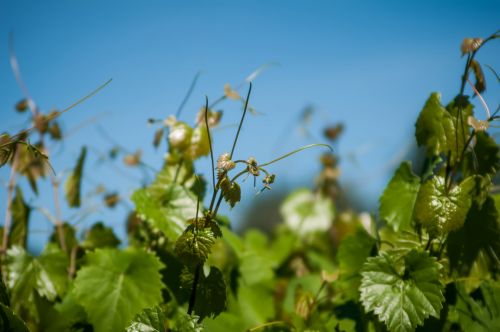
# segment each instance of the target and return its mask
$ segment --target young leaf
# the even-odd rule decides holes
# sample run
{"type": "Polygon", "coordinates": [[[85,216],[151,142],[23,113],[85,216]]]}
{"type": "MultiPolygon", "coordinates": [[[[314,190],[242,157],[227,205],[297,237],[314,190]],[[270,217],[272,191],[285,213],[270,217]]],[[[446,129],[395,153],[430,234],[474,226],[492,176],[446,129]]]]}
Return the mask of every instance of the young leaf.
{"type": "Polygon", "coordinates": [[[33,300],[33,291],[36,290],[39,295],[52,301],[61,296],[66,292],[68,281],[68,274],[67,269],[69,262],[66,254],[54,245],[50,243],[39,257],[32,257],[21,247],[15,246],[8,250],[7,255],[9,288],[12,290],[11,299],[14,308],[33,300]]]}
{"type": "Polygon", "coordinates": [[[179,184],[162,185],[158,183],[147,188],[136,190],[131,197],[136,206],[136,211],[139,217],[145,220],[155,227],[160,230],[169,238],[173,241],[177,239],[182,233],[186,226],[186,221],[195,217],[197,201],[193,194],[179,184]]]}
{"type": "Polygon", "coordinates": [[[87,254],[85,264],[78,272],[74,283],[77,300],[83,305],[95,332],[118,331],[123,331],[136,314],[140,313],[143,309],[157,305],[162,299],[161,292],[164,287],[159,271],[164,267],[157,257],[144,251],[131,249],[123,251],[112,249],[98,249],[95,251],[87,254]]]}
{"type": "Polygon", "coordinates": [[[81,189],[81,182],[83,174],[83,167],[86,155],[86,147],[82,147],[77,163],[72,173],[67,180],[65,186],[65,190],[67,202],[70,207],[79,207],[81,203],[80,193],[81,189]]]}
{"type": "Polygon", "coordinates": [[[111,228],[104,226],[103,222],[98,222],[93,225],[90,230],[88,230],[85,236],[85,240],[82,242],[81,246],[86,249],[92,249],[108,247],[116,247],[120,244],[120,240],[116,237],[111,228]]]}
{"type": "Polygon", "coordinates": [[[9,237],[9,245],[18,245],[22,247],[26,247],[26,244],[28,232],[28,223],[31,209],[24,200],[23,195],[21,188],[18,185],[16,188],[16,194],[12,202],[11,211],[12,209],[12,224],[9,237]]]}
{"type": "Polygon", "coordinates": [[[413,208],[415,204],[420,187],[420,178],[411,172],[411,162],[403,162],[395,173],[380,199],[380,205],[379,212],[381,219],[385,220],[395,231],[399,231],[401,229],[407,229],[411,226],[413,213],[413,208]]]}
{"type": "Polygon", "coordinates": [[[180,260],[186,265],[191,267],[195,267],[200,264],[203,264],[207,258],[215,241],[215,236],[209,228],[195,230],[191,229],[186,230],[177,240],[175,244],[175,252],[180,260]]]}
{"type": "Polygon", "coordinates": [[[397,262],[387,253],[382,253],[378,256],[369,258],[362,268],[362,281],[360,289],[361,301],[366,311],[373,311],[386,325],[389,331],[396,331],[401,332],[414,331],[417,325],[422,325],[425,319],[430,316],[438,318],[444,298],[442,291],[443,287],[439,280],[439,273],[440,265],[431,257],[426,252],[410,251],[404,258],[402,262],[397,262]]]}
{"type": "Polygon", "coordinates": [[[446,155],[450,152],[451,161],[455,161],[461,152],[465,143],[464,136],[468,136],[468,128],[466,132],[462,129],[467,127],[467,117],[472,113],[472,106],[468,103],[465,110],[462,105],[462,111],[458,112],[458,107],[454,103],[448,106],[449,110],[445,109],[441,104],[439,93],[432,93],[420,114],[416,123],[416,131],[415,133],[418,146],[425,146],[429,157],[438,156],[441,152],[446,155]],[[460,112],[462,119],[458,118],[460,112]]]}
{"type": "Polygon", "coordinates": [[[148,308],[144,310],[135,317],[131,324],[127,327],[126,331],[129,332],[168,332],[167,317],[164,311],[161,307],[157,306],[152,308],[148,308]]]}
{"type": "Polygon", "coordinates": [[[488,175],[493,176],[497,173],[500,168],[500,150],[494,139],[486,132],[476,132],[476,143],[474,146],[474,153],[469,151],[466,155],[463,171],[466,176],[469,175],[476,174],[484,176],[488,175]]]}
{"type": "Polygon", "coordinates": [[[332,222],[334,215],[334,207],[332,201],[328,198],[321,195],[316,195],[307,189],[299,189],[287,197],[281,206],[280,211],[286,223],[291,229],[300,234],[303,235],[314,231],[325,230],[329,228],[332,222]]]}
{"type": "Polygon", "coordinates": [[[230,182],[230,180],[226,177],[221,181],[220,186],[224,200],[230,204],[231,208],[235,206],[235,204],[241,200],[241,190],[239,185],[235,182],[230,182]]]}
{"type": "Polygon", "coordinates": [[[421,224],[434,236],[435,236],[459,229],[464,223],[468,211],[472,203],[471,193],[475,186],[475,181],[473,177],[466,178],[460,184],[448,191],[447,191],[444,177],[436,176],[430,180],[423,184],[418,194],[414,210],[414,216],[417,222],[421,224]]]}

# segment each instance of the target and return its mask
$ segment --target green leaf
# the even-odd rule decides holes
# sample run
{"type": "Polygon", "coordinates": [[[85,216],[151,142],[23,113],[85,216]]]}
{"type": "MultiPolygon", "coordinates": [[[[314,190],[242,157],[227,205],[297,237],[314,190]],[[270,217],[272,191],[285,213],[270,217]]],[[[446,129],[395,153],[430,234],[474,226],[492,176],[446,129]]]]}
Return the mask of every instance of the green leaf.
{"type": "Polygon", "coordinates": [[[464,226],[460,229],[449,234],[447,244],[447,249],[450,262],[450,268],[458,272],[463,275],[469,275],[473,265],[480,256],[488,257],[488,265],[493,267],[500,268],[500,232],[499,215],[495,206],[495,201],[489,196],[481,207],[474,203],[467,216],[464,226]]]}
{"type": "Polygon", "coordinates": [[[449,314],[449,320],[460,325],[462,331],[485,332],[500,330],[500,285],[496,282],[491,281],[487,282],[483,282],[478,290],[474,291],[474,298],[466,292],[464,288],[458,285],[457,290],[457,301],[455,305],[451,306],[449,314]]]}
{"type": "Polygon", "coordinates": [[[12,224],[9,237],[9,245],[18,245],[22,247],[26,247],[28,232],[28,225],[31,209],[24,200],[22,191],[20,187],[16,185],[16,193],[11,205],[12,215],[12,224]]]}
{"type": "Polygon", "coordinates": [[[113,249],[98,249],[86,255],[86,263],[78,272],[74,282],[77,301],[84,307],[89,319],[93,326],[95,332],[121,331],[129,324],[136,314],[140,313],[143,309],[157,305],[162,299],[161,292],[164,287],[159,271],[164,267],[156,256],[141,250],[131,249],[120,251],[113,249]]]}
{"type": "Polygon", "coordinates": [[[281,214],[289,228],[302,235],[315,231],[319,231],[328,229],[332,222],[334,215],[334,207],[331,199],[320,194],[314,194],[308,189],[299,189],[288,196],[283,203],[280,209],[281,214]]]}
{"type": "Polygon", "coordinates": [[[463,171],[465,175],[471,175],[475,174],[494,177],[500,168],[500,151],[496,142],[487,132],[476,132],[476,138],[474,148],[474,152],[470,151],[466,154],[463,171]]]}
{"type": "Polygon", "coordinates": [[[29,332],[29,331],[24,322],[16,315],[14,313],[6,304],[0,303],[0,331],[7,332],[29,332]]]}
{"type": "Polygon", "coordinates": [[[443,152],[447,156],[449,152],[453,163],[461,153],[465,142],[464,136],[468,136],[467,115],[472,113],[472,107],[470,104],[462,105],[462,111],[458,112],[458,106],[455,102],[448,106],[448,110],[441,105],[440,97],[440,93],[432,93],[421,112],[416,123],[416,131],[415,133],[418,146],[425,146],[428,157],[437,156],[443,152]]]}
{"type": "Polygon", "coordinates": [[[194,307],[194,311],[202,320],[206,317],[215,317],[225,310],[227,299],[226,286],[222,272],[217,268],[212,266],[208,275],[206,277],[202,271],[201,273],[196,293],[196,298],[194,307]]]}
{"type": "Polygon", "coordinates": [[[380,217],[393,227],[395,231],[402,229],[406,229],[410,228],[412,222],[413,208],[415,204],[420,187],[420,178],[411,172],[411,162],[403,162],[395,173],[380,199],[380,206],[379,211],[380,217]]]}
{"type": "Polygon", "coordinates": [[[220,185],[221,191],[225,201],[230,204],[231,208],[233,208],[237,202],[241,201],[241,191],[240,187],[237,182],[232,182],[226,177],[221,181],[220,185]]]}
{"type": "Polygon", "coordinates": [[[49,244],[39,257],[32,257],[21,247],[15,246],[8,250],[7,255],[7,259],[9,282],[8,284],[12,291],[11,296],[11,302],[15,308],[32,301],[33,291],[36,290],[39,295],[53,301],[58,297],[62,297],[66,291],[68,283],[68,270],[69,262],[66,254],[54,245],[49,244]]]}
{"type": "Polygon", "coordinates": [[[178,238],[175,244],[175,252],[183,264],[191,267],[195,267],[200,264],[204,263],[210,253],[212,245],[215,243],[215,239],[214,235],[210,229],[193,229],[189,228],[178,238]]]}
{"type": "MultiPolygon", "coordinates": [[[[75,247],[78,246],[78,241],[76,237],[76,233],[75,228],[71,225],[67,223],[63,223],[62,228],[64,235],[64,241],[67,249],[70,250],[75,247]]],[[[54,227],[51,235],[49,239],[50,243],[52,243],[59,247],[61,243],[59,239],[59,232],[57,228],[58,227],[54,227]]]]}
{"type": "Polygon", "coordinates": [[[355,234],[349,235],[342,240],[339,247],[337,257],[340,272],[339,279],[337,283],[343,291],[342,294],[348,298],[357,300],[359,294],[358,289],[361,282],[361,277],[360,270],[366,260],[371,254],[374,248],[376,241],[363,230],[359,229],[355,234]]]}
{"type": "Polygon", "coordinates": [[[133,194],[131,199],[135,203],[138,216],[148,222],[153,226],[162,231],[166,236],[172,240],[176,240],[182,233],[186,226],[186,221],[192,218],[195,218],[197,201],[194,195],[185,188],[177,184],[169,184],[155,183],[147,188],[136,190],[133,194]]]}
{"type": "Polygon", "coordinates": [[[65,191],[67,202],[70,207],[79,207],[81,203],[81,185],[83,173],[83,167],[86,155],[86,147],[82,147],[77,163],[72,173],[68,178],[65,185],[65,191]]]}
{"type": "Polygon", "coordinates": [[[108,247],[116,247],[120,244],[120,240],[116,237],[111,228],[105,226],[102,222],[98,222],[93,225],[90,230],[88,230],[85,236],[85,239],[82,243],[82,247],[86,249],[92,249],[108,247]]]}
{"type": "Polygon", "coordinates": [[[131,324],[127,327],[126,332],[168,332],[167,317],[165,313],[161,307],[157,306],[153,308],[148,308],[144,310],[135,317],[131,324]]]}
{"type": "Polygon", "coordinates": [[[414,216],[416,221],[421,224],[428,230],[431,235],[435,236],[459,229],[464,224],[467,213],[472,203],[471,193],[475,186],[474,178],[470,177],[464,180],[457,186],[447,191],[444,177],[436,176],[430,180],[423,184],[418,194],[414,210],[414,216]]]}
{"type": "Polygon", "coordinates": [[[202,124],[194,129],[191,138],[190,144],[188,149],[186,150],[185,155],[192,160],[194,160],[202,156],[208,155],[210,151],[210,147],[207,130],[205,124],[202,124]]]}
{"type": "Polygon", "coordinates": [[[444,298],[442,291],[443,287],[439,280],[439,272],[440,266],[433,257],[429,256],[427,252],[410,251],[402,261],[396,261],[387,253],[382,252],[379,256],[369,258],[363,267],[362,280],[360,291],[361,300],[366,311],[373,311],[390,331],[414,331],[417,325],[422,325],[425,319],[430,316],[438,318],[444,298]]]}

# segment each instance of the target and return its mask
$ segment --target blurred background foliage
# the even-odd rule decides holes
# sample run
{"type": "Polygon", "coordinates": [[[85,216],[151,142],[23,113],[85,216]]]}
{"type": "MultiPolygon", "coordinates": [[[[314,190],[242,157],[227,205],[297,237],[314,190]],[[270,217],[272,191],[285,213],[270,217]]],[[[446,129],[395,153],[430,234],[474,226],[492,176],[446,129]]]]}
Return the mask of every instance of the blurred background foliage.
{"type": "MultiPolygon", "coordinates": [[[[249,4],[229,1],[149,2],[93,1],[79,2],[4,0],[0,2],[0,131],[13,134],[29,126],[28,114],[17,114],[14,106],[24,97],[9,62],[9,53],[14,49],[28,92],[45,114],[63,109],[112,77],[114,81],[95,96],[73,109],[58,120],[59,128],[48,128],[56,138],[59,129],[64,135],[63,144],[55,140],[48,142],[52,164],[58,174],[69,175],[81,153],[80,146],[87,145],[81,202],[83,211],[76,214],[67,206],[61,206],[64,220],[76,225],[79,232],[85,232],[96,220],[112,227],[125,244],[125,220],[131,208],[129,197],[134,189],[151,181],[155,171],[160,169],[166,148],[164,140],[154,148],[155,127],[147,119],[164,119],[183,105],[182,120],[193,123],[206,95],[213,101],[227,93],[226,83],[235,89],[257,69],[252,100],[253,111],[246,121],[235,156],[245,160],[249,151],[258,151],[254,157],[262,162],[299,146],[315,142],[329,142],[323,131],[343,123],[342,135],[333,144],[338,164],[335,187],[344,192],[337,204],[370,213],[376,211],[378,198],[400,160],[407,159],[418,161],[420,152],[413,143],[414,121],[430,91],[440,91],[446,101],[455,96],[463,63],[459,48],[464,36],[483,36],[497,29],[500,4],[496,1],[457,1],[379,2],[375,3],[330,1],[306,2],[258,1],[249,4]],[[183,99],[195,79],[195,84],[185,105],[183,99]]],[[[317,178],[325,174],[321,151],[309,150],[271,167],[278,176],[272,190],[248,199],[233,209],[225,208],[220,212],[231,217],[237,229],[256,227],[267,230],[281,219],[278,207],[291,188],[299,186],[313,187],[317,178]]],[[[32,208],[28,244],[32,251],[39,252],[53,230],[42,207],[53,207],[52,195],[37,195],[22,178],[25,200],[32,208]]],[[[228,151],[242,108],[241,102],[228,97],[221,105],[225,126],[213,131],[216,155],[228,151]]],[[[499,69],[498,43],[494,43],[480,54],[480,62],[499,69]]],[[[498,86],[492,85],[482,95],[495,107],[498,86]]],[[[242,187],[242,195],[249,198],[259,191],[248,181],[242,187]]],[[[38,192],[50,192],[51,183],[47,180],[38,182],[38,192]]],[[[7,187],[8,168],[1,168],[0,183],[7,187]]],[[[207,157],[196,165],[198,171],[209,170],[209,163],[207,157]]],[[[0,192],[0,211],[6,211],[6,190],[0,192]]],[[[488,81],[495,81],[494,73],[483,67],[488,81]]]]}

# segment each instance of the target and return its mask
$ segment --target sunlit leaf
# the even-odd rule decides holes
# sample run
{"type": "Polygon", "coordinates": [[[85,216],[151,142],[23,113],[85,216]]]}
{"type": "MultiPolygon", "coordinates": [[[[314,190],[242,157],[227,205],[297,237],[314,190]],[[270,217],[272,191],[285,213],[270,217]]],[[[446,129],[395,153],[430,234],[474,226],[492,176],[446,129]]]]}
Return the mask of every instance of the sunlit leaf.
{"type": "Polygon", "coordinates": [[[444,177],[436,176],[423,184],[418,194],[414,210],[414,216],[417,222],[422,225],[434,236],[459,229],[464,224],[467,213],[472,203],[471,193],[475,186],[475,182],[474,178],[470,177],[464,180],[458,185],[448,190],[446,186],[444,177]]]}
{"type": "Polygon", "coordinates": [[[418,146],[425,146],[428,157],[437,156],[442,152],[446,155],[450,154],[451,160],[454,163],[461,153],[468,133],[467,119],[472,110],[472,106],[468,101],[465,105],[463,100],[453,102],[445,109],[441,104],[439,93],[432,93],[421,112],[416,123],[416,131],[415,133],[418,146]]]}
{"type": "Polygon", "coordinates": [[[380,206],[379,210],[380,218],[384,220],[397,231],[401,229],[407,229],[412,225],[413,208],[415,204],[420,187],[420,178],[412,173],[410,162],[403,162],[397,170],[389,183],[380,199],[380,206]]]}
{"type": "Polygon", "coordinates": [[[81,187],[83,172],[83,167],[86,155],[86,147],[82,147],[77,163],[71,174],[68,178],[65,185],[65,191],[67,202],[70,207],[79,207],[81,203],[81,187]]]}
{"type": "Polygon", "coordinates": [[[35,291],[41,296],[49,300],[53,300],[65,294],[68,283],[68,271],[69,261],[65,253],[55,246],[49,244],[39,257],[33,257],[26,252],[22,247],[15,246],[8,250],[7,254],[8,274],[8,284],[11,291],[11,302],[16,311],[20,307],[33,301],[33,292],[35,291]]]}
{"type": "Polygon", "coordinates": [[[154,227],[160,230],[169,238],[173,241],[177,239],[182,233],[186,226],[186,221],[195,217],[197,200],[189,190],[177,184],[168,184],[156,183],[147,188],[136,190],[131,197],[136,206],[137,215],[148,222],[154,227]]]}
{"type": "Polygon", "coordinates": [[[362,281],[360,289],[362,303],[366,311],[373,311],[381,321],[385,323],[389,331],[414,331],[417,325],[421,325],[428,316],[439,317],[444,297],[442,293],[443,287],[439,280],[439,273],[440,265],[425,252],[410,251],[404,258],[402,262],[397,262],[386,252],[376,257],[372,257],[364,264],[362,272],[362,281]]]}
{"type": "Polygon", "coordinates": [[[130,249],[123,251],[112,249],[99,249],[87,254],[84,266],[78,271],[75,281],[75,289],[78,302],[82,304],[88,315],[89,320],[92,324],[95,332],[116,331],[122,331],[129,325],[134,316],[146,308],[155,306],[162,300],[161,291],[164,287],[161,281],[160,271],[163,267],[162,263],[153,255],[141,250],[130,249]]]}

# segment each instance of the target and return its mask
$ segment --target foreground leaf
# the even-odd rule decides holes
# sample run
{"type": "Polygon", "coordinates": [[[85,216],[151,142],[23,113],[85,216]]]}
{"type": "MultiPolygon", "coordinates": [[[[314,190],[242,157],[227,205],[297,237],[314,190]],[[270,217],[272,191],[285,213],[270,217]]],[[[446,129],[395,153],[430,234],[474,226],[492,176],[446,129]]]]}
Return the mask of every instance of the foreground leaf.
{"type": "Polygon", "coordinates": [[[175,244],[175,252],[180,260],[186,265],[191,267],[195,267],[200,264],[204,263],[210,253],[211,248],[215,241],[215,237],[211,230],[207,228],[208,229],[197,229],[195,230],[189,229],[182,234],[177,240],[175,244]]]}
{"type": "Polygon", "coordinates": [[[442,293],[443,288],[439,280],[439,273],[440,265],[425,252],[410,251],[404,258],[402,262],[395,261],[389,254],[383,253],[376,257],[369,258],[363,267],[361,288],[360,286],[361,300],[366,311],[373,311],[386,325],[390,331],[414,331],[417,325],[421,325],[428,316],[439,317],[444,297],[442,293]]]}
{"type": "Polygon", "coordinates": [[[380,199],[380,206],[379,211],[380,217],[393,227],[395,231],[402,229],[407,229],[411,226],[413,213],[413,208],[415,204],[420,187],[420,179],[418,176],[414,175],[411,169],[411,163],[407,162],[403,162],[394,175],[380,199]]]}
{"type": "Polygon", "coordinates": [[[206,317],[215,317],[225,310],[227,298],[226,285],[221,271],[217,268],[212,266],[208,276],[205,276],[202,271],[196,293],[196,299],[194,307],[194,312],[202,319],[206,317]]]}
{"type": "Polygon", "coordinates": [[[129,324],[133,317],[147,307],[152,307],[162,301],[161,291],[164,287],[161,281],[160,271],[163,267],[162,263],[153,255],[140,250],[131,249],[124,251],[120,251],[113,249],[99,249],[86,255],[86,263],[78,273],[75,282],[76,299],[83,305],[88,315],[89,320],[92,324],[95,332],[121,331],[129,324]]]}

